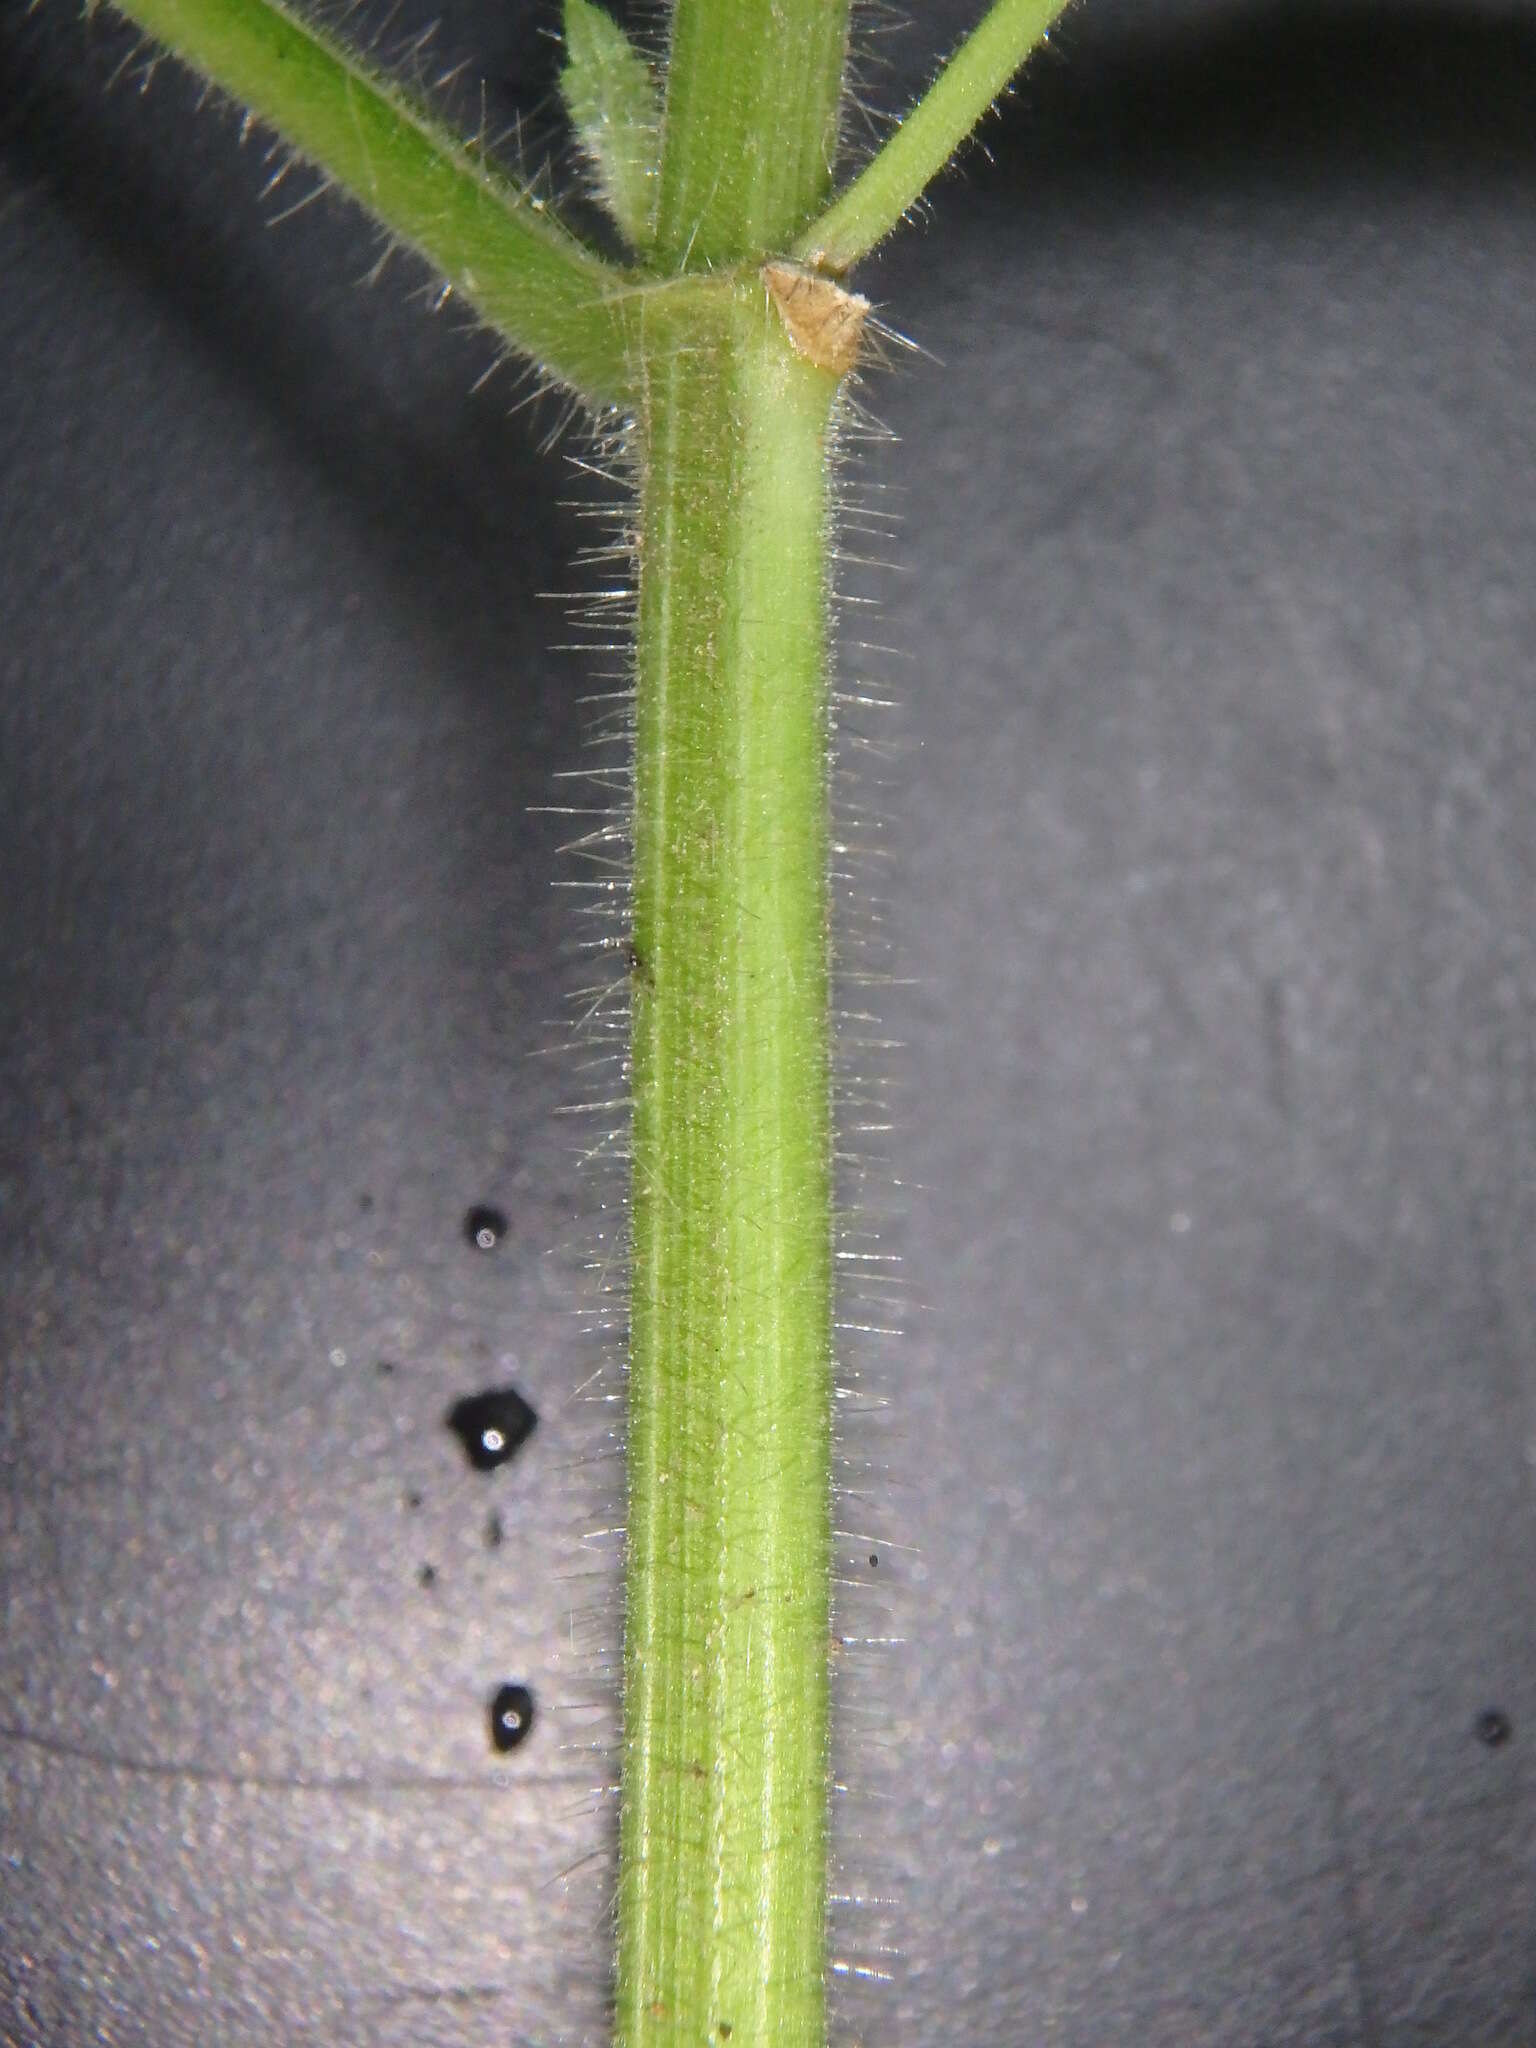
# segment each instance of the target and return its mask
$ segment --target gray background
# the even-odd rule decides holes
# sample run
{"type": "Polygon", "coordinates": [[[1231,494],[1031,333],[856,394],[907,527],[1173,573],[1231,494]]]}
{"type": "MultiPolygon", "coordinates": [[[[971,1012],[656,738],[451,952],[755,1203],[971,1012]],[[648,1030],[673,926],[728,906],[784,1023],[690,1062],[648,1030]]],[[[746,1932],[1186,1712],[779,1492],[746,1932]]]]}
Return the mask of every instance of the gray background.
{"type": "MultiPolygon", "coordinates": [[[[860,452],[849,494],[899,518],[896,576],[849,564],[845,672],[899,705],[846,750],[845,796],[890,856],[853,885],[845,957],[888,932],[875,1045],[848,1054],[854,1096],[886,1065],[892,1105],[863,1210],[904,1254],[895,1343],[849,1335],[840,1617],[840,1656],[838,1991],[844,2038],[891,2044],[1512,2044],[1536,2041],[1532,1863],[1536,840],[1536,17],[1517,7],[1103,5],[1076,15],[934,211],[864,282],[937,363],[896,350],[862,396],[901,439],[860,452]],[[1490,1704],[1515,1730],[1495,1751],[1470,1732],[1490,1704]]],[[[594,587],[575,557],[605,489],[536,445],[550,425],[451,308],[431,321],[406,265],[360,291],[375,250],[353,217],[325,202],[272,230],[260,149],[168,72],[103,89],[130,41],[51,4],[0,24],[3,993],[0,2033],[20,2043],[572,2044],[600,2039],[609,1890],[617,1443],[603,1293],[581,1269],[617,1193],[558,1110],[590,1085],[560,1044],[562,992],[580,986],[557,781],[588,759],[590,672],[544,592],[594,587]],[[507,1473],[473,1476],[439,1422],[452,1397],[506,1375],[541,1408],[540,1432],[507,1473]],[[490,1755],[483,1702],[504,1676],[535,1685],[542,1718],[515,1757],[490,1755]],[[513,1221],[494,1257],[464,1247],[459,1217],[488,1198],[513,1221]]],[[[484,69],[493,120],[547,92],[553,49],[526,9],[450,7],[438,45],[484,69]]],[[[964,13],[932,9],[880,42],[871,96],[898,106],[964,13]]]]}

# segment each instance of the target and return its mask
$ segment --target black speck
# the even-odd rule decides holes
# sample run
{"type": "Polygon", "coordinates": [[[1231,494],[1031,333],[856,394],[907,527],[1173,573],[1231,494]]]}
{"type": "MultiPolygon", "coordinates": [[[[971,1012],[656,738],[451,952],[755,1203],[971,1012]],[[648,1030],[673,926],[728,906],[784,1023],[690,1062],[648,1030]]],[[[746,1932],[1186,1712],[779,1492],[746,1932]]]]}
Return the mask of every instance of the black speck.
{"type": "Polygon", "coordinates": [[[379,1376],[384,1377],[392,1376],[397,1368],[393,1361],[386,1359],[379,1359],[376,1369],[379,1376]]]}
{"type": "Polygon", "coordinates": [[[423,1495],[418,1491],[413,1489],[407,1492],[404,1497],[404,1504],[408,1510],[419,1510],[423,1504],[423,1495]]]}
{"type": "Polygon", "coordinates": [[[467,1211],[463,1226],[466,1239],[472,1248],[487,1253],[493,1251],[505,1236],[509,1227],[507,1218],[503,1212],[491,1206],[478,1205],[467,1211]]]}
{"type": "Polygon", "coordinates": [[[732,2024],[724,2020],[717,2022],[717,2035],[722,2040],[728,2040],[732,2037],[733,2031],[732,2024]]]}
{"type": "Polygon", "coordinates": [[[1512,1740],[1513,1726],[1508,1714],[1496,1707],[1485,1708],[1477,1717],[1473,1729],[1476,1740],[1484,1746],[1491,1749],[1500,1748],[1512,1740]]]}
{"type": "Polygon", "coordinates": [[[437,1574],[436,1567],[427,1562],[421,1566],[418,1573],[418,1581],[423,1588],[431,1588],[437,1583],[437,1574]]]}
{"type": "Polygon", "coordinates": [[[868,1561],[871,1569],[877,1568],[879,1563],[879,1558],[877,1553],[870,1553],[868,1561]]]}
{"type": "Polygon", "coordinates": [[[535,1703],[531,1692],[525,1686],[509,1683],[500,1687],[490,1705],[490,1730],[492,1745],[499,1753],[506,1753],[518,1747],[530,1733],[535,1717],[535,1703]]]}
{"type": "Polygon", "coordinates": [[[364,1192],[358,1196],[358,1207],[361,1213],[366,1214],[371,1213],[374,1207],[374,1199],[371,1193],[364,1192]]]}
{"type": "Polygon", "coordinates": [[[487,1518],[484,1530],[484,1541],[487,1548],[494,1549],[501,1546],[504,1536],[503,1522],[499,1513],[492,1511],[487,1518]]]}
{"type": "Polygon", "coordinates": [[[492,1471],[509,1460],[532,1433],[537,1422],[536,1412],[513,1388],[492,1389],[460,1399],[447,1413],[446,1424],[459,1439],[472,1466],[479,1471],[492,1471]]]}

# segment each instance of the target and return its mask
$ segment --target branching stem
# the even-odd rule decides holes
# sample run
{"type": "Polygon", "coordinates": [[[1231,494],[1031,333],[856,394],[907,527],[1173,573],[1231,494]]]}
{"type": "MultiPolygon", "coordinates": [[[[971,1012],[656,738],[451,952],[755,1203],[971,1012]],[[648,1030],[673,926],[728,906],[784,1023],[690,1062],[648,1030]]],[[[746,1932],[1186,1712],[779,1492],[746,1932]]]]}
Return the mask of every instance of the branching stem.
{"type": "Polygon", "coordinates": [[[909,112],[884,146],[821,218],[799,236],[792,251],[800,260],[838,275],[846,271],[895,229],[975,128],[1062,11],[1067,0],[995,0],[987,16],[953,54],[921,100],[909,112]]]}
{"type": "Polygon", "coordinates": [[[633,281],[611,268],[556,222],[540,202],[467,150],[448,130],[330,37],[278,0],[112,0],[118,11],[280,133],[282,140],[366,207],[393,235],[416,250],[517,348],[596,407],[631,401],[636,387],[635,334],[638,322],[633,281]]]}
{"type": "Polygon", "coordinates": [[[1044,33],[1062,0],[1000,0],[862,176],[817,220],[831,186],[849,0],[672,0],[669,63],[659,114],[651,74],[614,22],[583,0],[572,16],[564,78],[568,110],[640,266],[605,263],[522,189],[282,0],[112,0],[120,11],[255,114],[429,262],[511,342],[594,407],[623,407],[640,484],[632,964],[633,1258],[617,2021],[622,2048],[823,2048],[825,2029],[832,1262],[827,790],[829,454],[840,381],[856,357],[866,305],[831,280],[892,229],[1044,33]]]}

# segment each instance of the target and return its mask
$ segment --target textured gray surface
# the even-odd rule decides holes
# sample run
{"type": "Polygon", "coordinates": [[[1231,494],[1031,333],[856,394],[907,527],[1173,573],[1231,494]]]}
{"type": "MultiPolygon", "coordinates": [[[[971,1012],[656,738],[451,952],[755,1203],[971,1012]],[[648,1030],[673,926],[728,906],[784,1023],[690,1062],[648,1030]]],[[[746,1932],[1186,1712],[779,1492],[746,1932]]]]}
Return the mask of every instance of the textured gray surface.
{"type": "MultiPolygon", "coordinates": [[[[876,674],[902,701],[884,799],[901,987],[889,991],[910,1329],[872,1368],[888,1407],[847,1423],[847,1452],[869,1470],[838,1519],[879,1547],[882,1590],[847,1598],[848,1631],[907,1641],[847,1657],[842,1889],[885,1900],[839,1915],[844,2001],[856,2037],[888,2043],[1511,2045],[1536,2040],[1532,1814],[1536,1141],[1536,208],[1536,27],[1516,10],[1267,11],[1204,1],[1137,30],[1132,8],[1084,12],[923,235],[872,271],[873,288],[942,365],[903,366],[870,395],[903,438],[860,466],[905,512],[876,637],[911,657],[876,674]],[[1508,1711],[1514,1740],[1487,1751],[1470,1730],[1489,1703],[1508,1711]]],[[[62,15],[0,29],[4,852],[3,1261],[0,2033],[19,2042],[578,2043],[601,2026],[612,1593],[610,1410],[579,1397],[601,1354],[570,1314],[600,1186],[576,1175],[556,1105],[581,1090],[547,1023],[571,979],[557,820],[528,813],[583,756],[582,672],[542,591],[570,585],[580,489],[480,375],[484,346],[358,277],[368,262],[346,217],[317,207],[269,234],[256,163],[173,82],[99,96],[121,41],[62,15]],[[505,1372],[540,1406],[541,1431],[507,1473],[472,1476],[439,1422],[450,1398],[505,1372]],[[504,1675],[537,1686],[539,1729],[505,1764],[488,1752],[483,1700],[504,1675]],[[477,1260],[457,1224],[481,1197],[509,1210],[510,1241],[477,1260]]],[[[445,39],[538,88],[531,24],[463,14],[445,39]]]]}

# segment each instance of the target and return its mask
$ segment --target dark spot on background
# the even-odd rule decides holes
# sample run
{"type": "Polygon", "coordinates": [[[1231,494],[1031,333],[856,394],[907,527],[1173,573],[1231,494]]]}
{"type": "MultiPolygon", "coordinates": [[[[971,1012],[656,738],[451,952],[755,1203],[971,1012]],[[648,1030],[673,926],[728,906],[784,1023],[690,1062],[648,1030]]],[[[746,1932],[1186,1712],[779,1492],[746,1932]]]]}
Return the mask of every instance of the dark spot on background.
{"type": "Polygon", "coordinates": [[[499,1688],[490,1705],[490,1731],[493,1747],[501,1754],[516,1748],[524,1741],[531,1730],[535,1716],[535,1703],[528,1687],[509,1682],[499,1688]]]}
{"type": "Polygon", "coordinates": [[[482,1252],[492,1252],[508,1232],[508,1218],[500,1210],[488,1205],[476,1205],[468,1210],[464,1219],[464,1234],[471,1247],[482,1252]]]}
{"type": "Polygon", "coordinates": [[[460,1441],[469,1460],[477,1471],[493,1471],[512,1457],[536,1427],[537,1413],[513,1388],[492,1389],[460,1399],[449,1411],[445,1422],[460,1441]]]}
{"type": "Polygon", "coordinates": [[[1474,1724],[1474,1734],[1479,1743],[1490,1749],[1504,1746],[1513,1736],[1513,1727],[1510,1718],[1504,1711],[1496,1707],[1489,1707],[1480,1712],[1474,1724]]]}

